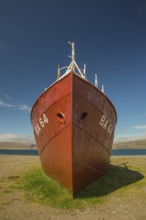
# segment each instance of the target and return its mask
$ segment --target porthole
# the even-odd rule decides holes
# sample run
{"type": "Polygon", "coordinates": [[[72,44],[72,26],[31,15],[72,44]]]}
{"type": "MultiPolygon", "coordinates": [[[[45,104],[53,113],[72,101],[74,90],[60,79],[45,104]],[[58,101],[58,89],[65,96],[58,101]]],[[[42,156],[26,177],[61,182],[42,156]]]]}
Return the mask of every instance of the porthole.
{"type": "Polygon", "coordinates": [[[86,118],[88,114],[87,112],[83,112],[80,116],[80,121],[84,121],[86,118]]]}
{"type": "Polygon", "coordinates": [[[63,113],[62,112],[58,112],[56,115],[59,122],[64,124],[65,122],[65,117],[63,113]]]}

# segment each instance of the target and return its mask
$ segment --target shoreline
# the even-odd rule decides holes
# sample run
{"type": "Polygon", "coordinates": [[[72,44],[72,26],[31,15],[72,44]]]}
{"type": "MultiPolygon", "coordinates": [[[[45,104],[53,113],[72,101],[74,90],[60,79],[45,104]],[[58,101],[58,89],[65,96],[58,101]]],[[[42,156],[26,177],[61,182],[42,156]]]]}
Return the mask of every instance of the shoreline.
{"type": "MultiPolygon", "coordinates": [[[[31,156],[39,156],[39,151],[36,149],[0,149],[0,155],[10,155],[17,156],[15,155],[31,156]]],[[[146,149],[112,149],[111,157],[112,156],[141,156],[146,155],[146,149]]]]}
{"type": "MultiPolygon", "coordinates": [[[[126,149],[146,149],[146,139],[143,139],[139,140],[134,140],[124,141],[118,142],[114,141],[112,149],[115,150],[120,149],[118,150],[123,149],[123,150],[126,149]]],[[[0,141],[0,149],[17,149],[22,150],[20,149],[26,150],[30,150],[32,149],[37,150],[37,148],[36,143],[28,142],[16,142],[10,141],[12,142],[4,141],[0,141]]]]}

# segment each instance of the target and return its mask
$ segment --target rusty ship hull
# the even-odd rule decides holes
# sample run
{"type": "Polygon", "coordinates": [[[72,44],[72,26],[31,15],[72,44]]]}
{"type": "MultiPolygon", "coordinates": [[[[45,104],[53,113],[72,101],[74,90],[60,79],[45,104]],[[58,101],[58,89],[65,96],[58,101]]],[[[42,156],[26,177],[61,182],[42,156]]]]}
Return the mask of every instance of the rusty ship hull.
{"type": "Polygon", "coordinates": [[[74,73],[70,71],[70,73],[59,79],[46,90],[37,100],[32,108],[31,117],[32,125],[34,129],[34,134],[38,149],[43,170],[48,176],[56,180],[75,195],[87,185],[98,179],[104,174],[110,162],[110,158],[114,135],[114,132],[117,118],[115,109],[113,105],[106,95],[86,80],[74,73]]]}

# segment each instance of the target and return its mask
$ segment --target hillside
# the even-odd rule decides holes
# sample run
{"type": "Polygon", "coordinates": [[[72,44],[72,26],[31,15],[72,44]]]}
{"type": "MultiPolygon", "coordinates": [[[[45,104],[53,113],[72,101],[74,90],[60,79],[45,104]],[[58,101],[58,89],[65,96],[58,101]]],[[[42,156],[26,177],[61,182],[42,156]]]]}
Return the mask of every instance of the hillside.
{"type": "Polygon", "coordinates": [[[24,149],[26,150],[31,149],[36,149],[36,146],[34,144],[25,142],[0,142],[0,149],[17,149],[21,150],[21,149],[25,150],[24,149]]]}
{"type": "MultiPolygon", "coordinates": [[[[131,141],[115,142],[113,145],[113,149],[146,149],[146,139],[142,139],[144,140],[137,140],[131,141]]],[[[33,143],[23,142],[0,142],[0,149],[28,149],[26,150],[31,149],[37,149],[36,145],[32,144],[33,143]]]]}
{"type": "Polygon", "coordinates": [[[146,139],[141,140],[128,141],[122,142],[115,142],[113,145],[113,149],[146,149],[146,139]]]}

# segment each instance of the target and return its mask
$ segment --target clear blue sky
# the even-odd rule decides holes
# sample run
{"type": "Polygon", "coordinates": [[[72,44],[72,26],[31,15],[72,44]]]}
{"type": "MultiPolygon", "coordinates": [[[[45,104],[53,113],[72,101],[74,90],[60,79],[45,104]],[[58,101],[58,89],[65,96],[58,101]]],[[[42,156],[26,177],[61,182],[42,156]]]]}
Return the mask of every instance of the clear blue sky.
{"type": "Polygon", "coordinates": [[[99,87],[104,83],[106,95],[111,99],[117,110],[118,120],[115,137],[117,139],[123,136],[129,136],[146,135],[146,41],[146,0],[65,0],[1,0],[0,3],[0,139],[17,135],[27,135],[31,136],[33,134],[30,119],[30,111],[31,107],[41,92],[53,82],[56,80],[57,65],[66,66],[71,62],[68,56],[71,51],[68,41],[74,41],[76,48],[76,60],[79,66],[87,65],[87,76],[89,81],[94,82],[94,73],[98,73],[99,87]]]}

